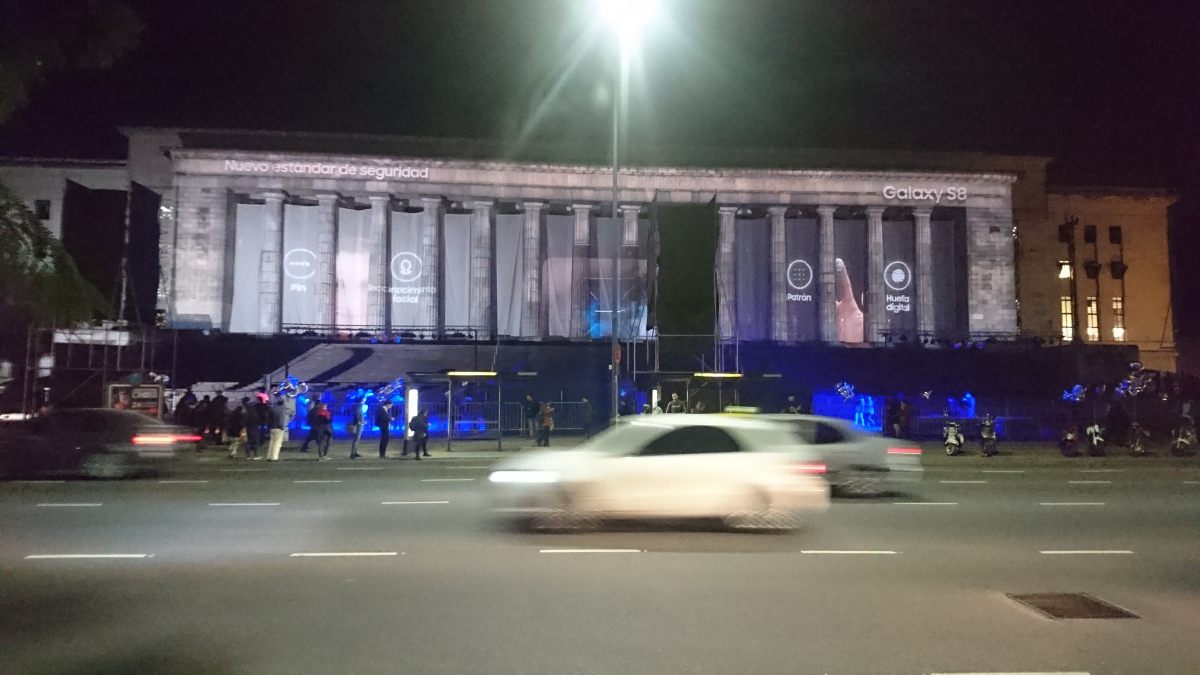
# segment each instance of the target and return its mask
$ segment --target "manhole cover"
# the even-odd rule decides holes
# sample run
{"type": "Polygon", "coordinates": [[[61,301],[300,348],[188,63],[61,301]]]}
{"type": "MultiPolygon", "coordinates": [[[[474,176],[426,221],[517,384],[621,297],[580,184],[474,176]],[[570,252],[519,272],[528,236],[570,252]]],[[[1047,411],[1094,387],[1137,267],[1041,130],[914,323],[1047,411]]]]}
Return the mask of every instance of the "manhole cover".
{"type": "Polygon", "coordinates": [[[1105,619],[1140,618],[1136,614],[1083,593],[1035,593],[1031,594],[1006,594],[1011,598],[1056,619],[1105,619]]]}

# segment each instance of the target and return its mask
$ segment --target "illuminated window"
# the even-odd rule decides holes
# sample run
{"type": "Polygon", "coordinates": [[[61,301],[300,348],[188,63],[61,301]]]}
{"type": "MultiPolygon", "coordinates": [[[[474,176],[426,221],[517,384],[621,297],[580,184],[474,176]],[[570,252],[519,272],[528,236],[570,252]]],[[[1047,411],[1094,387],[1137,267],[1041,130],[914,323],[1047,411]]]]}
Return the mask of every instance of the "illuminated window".
{"type": "Polygon", "coordinates": [[[1100,337],[1098,309],[1098,300],[1094,297],[1088,297],[1086,303],[1086,336],[1089,341],[1099,341],[1100,337]]]}
{"type": "Polygon", "coordinates": [[[1073,275],[1072,265],[1071,267],[1070,261],[1064,260],[1060,260],[1058,264],[1060,269],[1059,274],[1059,279],[1071,279],[1073,275]]]}
{"type": "Polygon", "coordinates": [[[1070,296],[1062,296],[1060,299],[1060,310],[1062,330],[1062,340],[1069,341],[1073,340],[1074,334],[1074,325],[1071,298],[1070,296]]]}
{"type": "Polygon", "coordinates": [[[1123,297],[1113,297],[1112,301],[1113,317],[1113,327],[1112,332],[1114,341],[1125,342],[1126,336],[1124,322],[1124,302],[1123,297]]]}

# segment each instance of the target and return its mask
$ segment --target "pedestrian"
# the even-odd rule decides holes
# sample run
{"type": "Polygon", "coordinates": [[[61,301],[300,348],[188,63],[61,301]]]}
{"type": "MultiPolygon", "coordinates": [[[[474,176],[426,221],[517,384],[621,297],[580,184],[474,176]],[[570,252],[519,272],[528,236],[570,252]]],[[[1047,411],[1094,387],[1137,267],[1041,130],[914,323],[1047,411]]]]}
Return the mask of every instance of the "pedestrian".
{"type": "Polygon", "coordinates": [[[259,448],[263,445],[264,431],[269,410],[269,406],[265,400],[257,398],[246,407],[244,419],[246,438],[246,452],[247,458],[254,459],[258,457],[259,448]]]}
{"type": "Polygon", "coordinates": [[[671,395],[671,399],[667,404],[665,412],[671,414],[687,413],[687,409],[686,404],[679,397],[678,393],[673,392],[671,395]]]}
{"type": "Polygon", "coordinates": [[[318,441],[315,416],[320,403],[318,399],[309,399],[308,404],[305,421],[309,428],[305,438],[298,452],[306,453],[310,444],[318,441]]]}
{"type": "MultiPolygon", "coordinates": [[[[428,432],[428,422],[427,411],[421,408],[416,415],[408,421],[408,429],[412,432],[413,452],[415,460],[419,460],[423,457],[431,457],[427,450],[428,432]]],[[[402,455],[404,457],[407,453],[407,445],[402,455]]]]}
{"type": "Polygon", "coordinates": [[[196,434],[202,438],[196,445],[196,451],[201,452],[203,447],[208,436],[208,408],[210,404],[210,396],[204,395],[194,408],[192,414],[192,419],[196,434]]]}
{"type": "Polygon", "coordinates": [[[596,412],[588,397],[584,396],[581,401],[583,405],[584,415],[584,429],[585,437],[590,439],[594,432],[594,427],[596,420],[596,412]]]}
{"type": "Polygon", "coordinates": [[[907,439],[911,437],[911,409],[907,403],[902,397],[899,409],[900,427],[899,438],[907,439]]]}
{"type": "Polygon", "coordinates": [[[390,430],[393,419],[392,412],[392,402],[389,400],[385,400],[380,407],[375,417],[375,425],[379,428],[380,432],[379,454],[380,458],[386,458],[387,449],[390,439],[390,430]]]}
{"type": "Polygon", "coordinates": [[[352,412],[351,420],[347,427],[347,431],[351,436],[351,447],[350,458],[355,459],[362,456],[356,451],[365,426],[366,400],[354,400],[352,412]]]}
{"type": "Polygon", "coordinates": [[[535,438],[539,425],[541,405],[535,401],[531,394],[527,394],[525,402],[523,403],[528,432],[530,439],[535,438]]]}
{"type": "Polygon", "coordinates": [[[314,409],[310,423],[314,431],[318,453],[318,461],[329,460],[328,455],[331,441],[333,436],[332,413],[323,402],[318,402],[314,409]]]}
{"type": "Polygon", "coordinates": [[[247,412],[249,401],[249,397],[244,397],[241,402],[240,406],[234,408],[228,417],[228,421],[226,432],[230,440],[230,459],[236,458],[240,448],[247,440],[246,425],[247,412]]]}
{"type": "Polygon", "coordinates": [[[537,445],[543,447],[550,447],[550,435],[554,425],[553,412],[556,410],[548,403],[542,403],[540,410],[540,421],[539,436],[537,441],[537,445]]]}
{"type": "Polygon", "coordinates": [[[702,414],[706,413],[706,407],[703,401],[698,401],[693,410],[693,413],[698,414],[702,414]]]}
{"type": "Polygon", "coordinates": [[[176,404],[175,408],[173,421],[175,425],[189,427],[194,426],[194,421],[192,418],[192,412],[197,402],[196,396],[189,387],[176,404]]]}
{"type": "Polygon", "coordinates": [[[208,407],[209,427],[214,443],[219,445],[224,441],[224,437],[226,430],[228,412],[228,399],[224,394],[223,390],[218,390],[215,396],[210,402],[208,407]]]}
{"type": "Polygon", "coordinates": [[[269,431],[269,442],[266,459],[271,462],[278,461],[280,452],[284,441],[286,420],[283,397],[277,397],[274,405],[268,408],[267,424],[269,431]]]}

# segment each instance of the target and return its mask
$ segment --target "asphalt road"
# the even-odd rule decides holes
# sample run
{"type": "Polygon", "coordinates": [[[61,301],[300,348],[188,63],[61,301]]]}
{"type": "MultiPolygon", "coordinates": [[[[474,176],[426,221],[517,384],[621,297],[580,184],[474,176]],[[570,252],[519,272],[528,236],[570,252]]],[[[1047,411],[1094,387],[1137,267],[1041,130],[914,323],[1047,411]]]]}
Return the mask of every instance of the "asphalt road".
{"type": "Polygon", "coordinates": [[[164,477],[123,482],[0,483],[0,673],[300,674],[305,673],[974,673],[981,672],[1200,673],[1200,464],[1099,469],[939,462],[908,492],[883,498],[839,500],[801,533],[784,536],[633,528],[572,535],[518,535],[496,528],[486,516],[486,456],[453,455],[431,461],[286,461],[275,464],[226,460],[214,454],[164,477]],[[1053,620],[1010,600],[1004,593],[1082,591],[1139,614],[1136,620],[1053,620]]]}

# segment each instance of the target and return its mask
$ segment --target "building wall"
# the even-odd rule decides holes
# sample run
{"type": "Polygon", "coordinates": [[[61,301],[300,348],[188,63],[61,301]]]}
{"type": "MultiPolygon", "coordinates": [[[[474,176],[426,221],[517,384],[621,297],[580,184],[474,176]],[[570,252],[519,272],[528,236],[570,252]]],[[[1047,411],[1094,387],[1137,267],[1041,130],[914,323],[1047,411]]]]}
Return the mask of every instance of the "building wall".
{"type": "Polygon", "coordinates": [[[1046,244],[1035,252],[1027,251],[1022,262],[1022,271],[1038,278],[1054,300],[1051,312],[1029,316],[1037,325],[1050,326],[1055,334],[1062,335],[1060,297],[1069,295],[1069,280],[1059,278],[1059,260],[1067,260],[1067,244],[1058,242],[1058,225],[1073,217],[1080,219],[1075,235],[1077,248],[1075,272],[1078,286],[1080,331],[1085,340],[1091,342],[1087,333],[1087,297],[1098,297],[1099,343],[1115,343],[1113,297],[1124,297],[1125,329],[1124,341],[1138,346],[1142,361],[1148,368],[1173,371],[1177,368],[1171,300],[1167,209],[1176,199],[1163,191],[1112,188],[1098,189],[1061,188],[1048,195],[1048,226],[1036,236],[1046,244]],[[1111,262],[1122,258],[1127,267],[1123,285],[1111,275],[1111,262]],[[1097,280],[1088,279],[1084,265],[1089,260],[1097,260],[1102,266],[1097,280]],[[1084,243],[1084,226],[1097,225],[1096,245],[1084,243]],[[1123,246],[1110,243],[1109,226],[1121,226],[1123,246]]]}
{"type": "Polygon", "coordinates": [[[89,189],[126,191],[130,185],[125,162],[94,162],[67,160],[30,160],[16,159],[8,163],[0,162],[0,180],[34,211],[37,200],[50,201],[50,217],[42,222],[57,237],[62,237],[62,219],[68,180],[89,189]]]}

